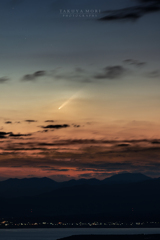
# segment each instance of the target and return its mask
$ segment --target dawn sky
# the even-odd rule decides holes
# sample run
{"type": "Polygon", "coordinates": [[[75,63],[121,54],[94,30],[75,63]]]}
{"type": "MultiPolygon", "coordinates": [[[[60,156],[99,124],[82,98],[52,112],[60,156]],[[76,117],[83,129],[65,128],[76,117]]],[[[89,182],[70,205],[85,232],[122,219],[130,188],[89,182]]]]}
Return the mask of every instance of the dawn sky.
{"type": "Polygon", "coordinates": [[[156,0],[145,1],[141,0],[84,0],[80,1],[70,0],[1,0],[0,5],[0,130],[0,175],[2,180],[12,177],[48,177],[60,181],[75,178],[89,178],[93,177],[101,179],[120,172],[140,172],[152,177],[160,175],[160,114],[159,110],[160,98],[160,69],[159,65],[160,59],[160,2],[156,0]]]}

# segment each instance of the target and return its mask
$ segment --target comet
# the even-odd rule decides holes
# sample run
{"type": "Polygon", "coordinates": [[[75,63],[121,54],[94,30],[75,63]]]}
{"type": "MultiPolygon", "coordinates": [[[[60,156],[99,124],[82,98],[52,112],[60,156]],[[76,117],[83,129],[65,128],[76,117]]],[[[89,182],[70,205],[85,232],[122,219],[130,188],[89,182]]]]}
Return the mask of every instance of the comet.
{"type": "Polygon", "coordinates": [[[76,97],[79,92],[77,93],[72,96],[58,108],[59,110],[63,108],[65,106],[76,97]]]}

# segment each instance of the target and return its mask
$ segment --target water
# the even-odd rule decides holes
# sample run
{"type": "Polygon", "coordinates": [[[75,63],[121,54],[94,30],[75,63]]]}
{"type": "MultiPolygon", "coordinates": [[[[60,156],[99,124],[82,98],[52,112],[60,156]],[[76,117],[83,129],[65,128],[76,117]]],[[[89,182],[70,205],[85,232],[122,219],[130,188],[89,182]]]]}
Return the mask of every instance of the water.
{"type": "Polygon", "coordinates": [[[0,239],[3,240],[57,240],[57,239],[73,235],[86,234],[103,234],[101,235],[110,234],[160,234],[160,228],[116,228],[90,228],[92,229],[86,228],[72,228],[74,229],[68,228],[60,228],[46,229],[42,228],[44,229],[0,229],[0,239]]]}

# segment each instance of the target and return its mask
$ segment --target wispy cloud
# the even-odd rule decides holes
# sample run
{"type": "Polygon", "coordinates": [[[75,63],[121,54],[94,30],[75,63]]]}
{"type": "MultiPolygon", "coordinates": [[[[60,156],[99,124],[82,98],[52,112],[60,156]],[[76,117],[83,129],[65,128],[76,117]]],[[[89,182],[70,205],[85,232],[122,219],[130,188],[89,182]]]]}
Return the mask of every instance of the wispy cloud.
{"type": "Polygon", "coordinates": [[[54,120],[47,120],[44,122],[54,122],[54,120]]]}
{"type": "Polygon", "coordinates": [[[99,20],[104,21],[124,20],[136,20],[142,17],[147,14],[152,13],[159,11],[160,11],[160,1],[158,0],[139,0],[139,4],[135,6],[131,7],[124,8],[116,10],[105,11],[102,13],[106,14],[105,16],[99,19],[99,20]]]}
{"type": "Polygon", "coordinates": [[[10,134],[9,132],[9,136],[12,137],[18,137],[27,136],[31,136],[33,134],[19,134],[21,133],[15,134],[11,132],[10,134]]]}
{"type": "Polygon", "coordinates": [[[72,124],[75,128],[79,128],[81,126],[77,124],[72,124]]]}
{"type": "Polygon", "coordinates": [[[160,77],[160,71],[159,70],[156,70],[152,71],[148,73],[147,74],[148,77],[151,78],[156,78],[160,77]]]}
{"type": "Polygon", "coordinates": [[[3,83],[8,82],[10,79],[7,77],[1,77],[0,80],[0,84],[3,83]]]}
{"type": "Polygon", "coordinates": [[[27,74],[23,76],[22,80],[25,81],[34,81],[41,77],[46,76],[46,72],[41,70],[42,71],[37,71],[32,74],[27,74]]]}
{"type": "Polygon", "coordinates": [[[37,142],[33,141],[27,142],[18,142],[18,137],[23,136],[28,136],[28,134],[17,134],[2,132],[0,132],[0,137],[5,138],[7,134],[10,137],[17,137],[16,143],[12,143],[11,141],[7,142],[1,146],[1,156],[0,167],[19,167],[40,168],[44,171],[68,172],[68,168],[76,172],[76,177],[79,174],[92,174],[96,176],[100,175],[104,173],[109,174],[116,172],[129,171],[133,172],[136,171],[154,173],[160,165],[160,139],[147,139],[115,140],[74,139],[62,140],[57,141],[51,140],[48,142],[37,142]],[[154,163],[152,160],[154,157],[154,163]]]}
{"type": "Polygon", "coordinates": [[[25,120],[25,122],[31,123],[38,122],[36,120],[25,120]]]}
{"type": "Polygon", "coordinates": [[[131,59],[127,59],[123,61],[124,63],[135,66],[136,67],[141,67],[147,64],[145,63],[147,62],[142,62],[137,60],[131,59]]]}
{"type": "Polygon", "coordinates": [[[122,66],[118,65],[114,66],[108,66],[104,68],[102,73],[96,74],[94,78],[97,79],[118,79],[122,77],[126,74],[127,70],[122,66]]]}

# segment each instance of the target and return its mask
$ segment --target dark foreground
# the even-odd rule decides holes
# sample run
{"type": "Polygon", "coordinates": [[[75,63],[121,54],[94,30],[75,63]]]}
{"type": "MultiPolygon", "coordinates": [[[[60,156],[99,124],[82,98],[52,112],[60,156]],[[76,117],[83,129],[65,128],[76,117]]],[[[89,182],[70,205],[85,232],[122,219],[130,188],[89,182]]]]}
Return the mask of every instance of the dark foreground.
{"type": "Polygon", "coordinates": [[[145,234],[140,234],[142,235],[76,235],[68,237],[63,238],[60,240],[160,240],[160,234],[153,234],[149,235],[145,234]]]}

